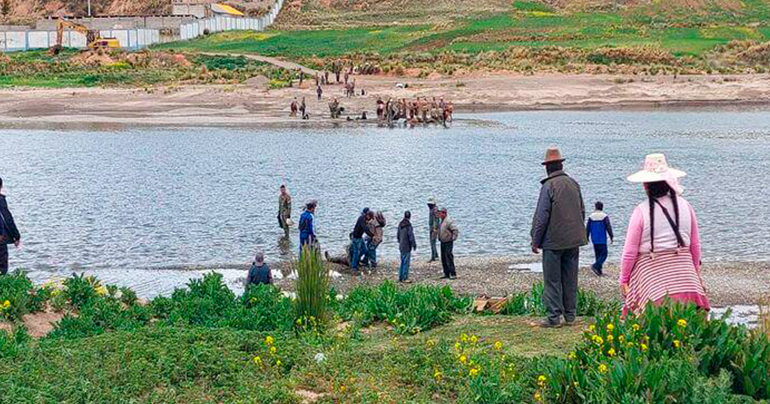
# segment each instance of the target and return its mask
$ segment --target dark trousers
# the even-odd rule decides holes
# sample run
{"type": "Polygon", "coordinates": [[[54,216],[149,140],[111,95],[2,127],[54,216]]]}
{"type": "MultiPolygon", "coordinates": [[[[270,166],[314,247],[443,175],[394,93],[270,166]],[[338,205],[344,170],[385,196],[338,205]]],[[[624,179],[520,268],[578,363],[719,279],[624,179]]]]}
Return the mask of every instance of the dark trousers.
{"type": "Polygon", "coordinates": [[[560,250],[543,250],[543,262],[544,284],[543,300],[549,323],[559,324],[562,314],[567,322],[575,321],[576,313],[579,258],[579,247],[570,249],[560,250]]]}
{"type": "Polygon", "coordinates": [[[594,249],[596,262],[592,265],[596,269],[601,273],[604,264],[608,256],[608,249],[607,244],[593,244],[594,249]]]}
{"type": "Polygon", "coordinates": [[[444,273],[445,276],[456,276],[455,265],[454,261],[453,248],[453,240],[448,242],[441,242],[441,260],[444,273]]]}
{"type": "Polygon", "coordinates": [[[0,244],[0,275],[4,275],[7,274],[9,266],[8,261],[9,256],[8,255],[8,245],[6,244],[0,244]]]}
{"type": "Polygon", "coordinates": [[[430,239],[431,251],[431,260],[434,260],[439,258],[439,254],[438,253],[436,243],[437,245],[437,241],[434,237],[430,239]]]}
{"type": "Polygon", "coordinates": [[[366,246],[362,238],[354,238],[352,241],[352,253],[351,257],[350,268],[354,270],[357,270],[361,261],[361,258],[364,257],[367,252],[366,246]]]}

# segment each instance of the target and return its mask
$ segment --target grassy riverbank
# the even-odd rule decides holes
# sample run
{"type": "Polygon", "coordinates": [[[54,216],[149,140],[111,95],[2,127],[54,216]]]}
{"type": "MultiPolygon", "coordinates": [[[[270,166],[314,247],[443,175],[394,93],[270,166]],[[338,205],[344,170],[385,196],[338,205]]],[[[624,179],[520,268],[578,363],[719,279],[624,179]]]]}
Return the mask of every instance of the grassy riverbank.
{"type": "Polygon", "coordinates": [[[56,56],[49,55],[47,51],[16,52],[5,55],[0,54],[0,87],[35,87],[58,88],[81,87],[142,87],[158,85],[211,84],[238,84],[256,76],[265,77],[265,86],[272,88],[280,88],[287,87],[292,78],[291,72],[254,60],[236,56],[183,55],[171,52],[123,52],[117,51],[104,53],[82,52],[67,50],[56,56]]]}
{"type": "Polygon", "coordinates": [[[266,403],[413,402],[505,403],[510,402],[612,403],[618,402],[747,403],[770,397],[770,343],[765,335],[716,321],[707,322],[693,307],[669,306],[648,310],[644,316],[620,321],[615,302],[603,301],[588,293],[580,294],[579,311],[583,317],[578,326],[549,331],[530,326],[530,322],[543,312],[537,284],[530,293],[511,295],[500,315],[470,313],[471,298],[454,295],[449,287],[398,287],[391,283],[354,288],[345,297],[328,290],[328,313],[321,318],[296,316],[299,306],[272,287],[262,287],[236,297],[214,273],[172,293],[141,304],[130,290],[101,285],[96,279],[74,276],[60,285],[33,286],[22,273],[0,278],[0,315],[13,331],[0,331],[0,402],[262,402],[266,403]],[[47,336],[31,339],[23,325],[44,308],[64,315],[47,336]]]}
{"type": "Polygon", "coordinates": [[[231,32],[214,35],[186,42],[162,45],[161,48],[260,54],[290,58],[312,66],[329,68],[332,60],[343,57],[360,66],[375,65],[379,72],[402,74],[413,68],[452,75],[459,70],[504,70],[524,72],[553,71],[569,73],[677,73],[681,74],[765,72],[770,60],[770,46],[762,44],[770,39],[770,4],[762,1],[733,2],[726,0],[712,0],[695,4],[678,0],[665,0],[621,6],[613,2],[581,3],[570,2],[551,4],[535,1],[518,0],[513,2],[485,1],[478,5],[462,1],[406,2],[401,9],[398,0],[384,2],[355,1],[346,3],[309,1],[299,9],[286,7],[273,30],[263,33],[231,32]],[[453,16],[448,10],[458,10],[453,16]]]}

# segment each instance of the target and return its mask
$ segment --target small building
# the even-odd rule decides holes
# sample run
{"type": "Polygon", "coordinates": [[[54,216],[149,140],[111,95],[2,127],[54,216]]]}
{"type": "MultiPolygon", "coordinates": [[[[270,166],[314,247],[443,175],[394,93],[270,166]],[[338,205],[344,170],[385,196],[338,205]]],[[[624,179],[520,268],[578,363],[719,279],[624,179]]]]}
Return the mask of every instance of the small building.
{"type": "Polygon", "coordinates": [[[203,18],[219,16],[244,17],[244,14],[240,11],[228,5],[217,3],[211,0],[172,0],[172,15],[192,15],[199,19],[203,18]]]}

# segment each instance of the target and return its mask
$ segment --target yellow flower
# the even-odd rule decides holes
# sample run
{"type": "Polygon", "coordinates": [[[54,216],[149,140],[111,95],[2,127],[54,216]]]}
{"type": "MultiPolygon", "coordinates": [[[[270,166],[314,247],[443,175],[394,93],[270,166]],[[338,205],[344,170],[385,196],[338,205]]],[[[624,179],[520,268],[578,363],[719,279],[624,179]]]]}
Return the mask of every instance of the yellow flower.
{"type": "Polygon", "coordinates": [[[455,350],[460,351],[461,349],[461,344],[458,342],[456,342],[455,345],[455,350]]]}
{"type": "Polygon", "coordinates": [[[577,359],[577,356],[575,352],[570,352],[568,356],[568,357],[570,360],[574,360],[577,359]]]}
{"type": "Polygon", "coordinates": [[[478,340],[476,336],[475,335],[471,335],[470,340],[471,344],[476,344],[478,340]]]}
{"type": "Polygon", "coordinates": [[[464,364],[467,362],[467,357],[465,355],[461,355],[459,359],[460,362],[464,364]]]}
{"type": "Polygon", "coordinates": [[[607,355],[611,357],[615,356],[616,352],[615,352],[614,348],[610,348],[607,352],[607,355]]]}
{"type": "Polygon", "coordinates": [[[10,307],[10,305],[11,305],[9,300],[5,300],[2,305],[4,309],[6,309],[10,307]]]}
{"type": "Polygon", "coordinates": [[[593,342],[597,345],[603,345],[604,341],[603,338],[597,335],[594,335],[592,339],[593,339],[593,342]]]}
{"type": "Polygon", "coordinates": [[[591,332],[595,332],[595,328],[594,324],[590,324],[592,325],[589,325],[589,331],[591,332]]]}
{"type": "Polygon", "coordinates": [[[538,402],[542,400],[542,396],[540,392],[536,392],[534,395],[534,400],[538,402]]]}
{"type": "Polygon", "coordinates": [[[679,319],[677,323],[679,327],[681,327],[683,328],[687,326],[687,321],[684,319],[679,319]]]}
{"type": "Polygon", "coordinates": [[[253,360],[256,365],[260,366],[262,365],[262,361],[260,357],[259,356],[255,356],[253,360]]]}
{"type": "Polygon", "coordinates": [[[341,387],[340,385],[340,393],[345,393],[346,389],[346,386],[342,385],[341,387]]]}
{"type": "Polygon", "coordinates": [[[641,345],[641,349],[644,353],[645,352],[648,350],[648,346],[646,344],[642,343],[641,345]]]}
{"type": "Polygon", "coordinates": [[[275,346],[271,346],[270,349],[270,353],[271,355],[275,355],[277,351],[276,347],[275,346]]]}
{"type": "Polygon", "coordinates": [[[633,342],[629,342],[627,345],[628,348],[630,349],[634,347],[634,343],[633,342]]]}
{"type": "Polygon", "coordinates": [[[607,342],[611,343],[611,341],[612,343],[614,338],[612,334],[611,334],[607,336],[607,342]]]}
{"type": "Polygon", "coordinates": [[[107,288],[103,286],[99,286],[101,287],[96,288],[96,293],[101,296],[106,295],[108,292],[107,288]]]}
{"type": "Polygon", "coordinates": [[[632,328],[634,331],[638,331],[642,328],[637,324],[634,324],[633,323],[632,328]]]}
{"type": "Polygon", "coordinates": [[[614,329],[614,325],[610,323],[611,324],[607,324],[606,328],[608,332],[612,332],[614,329]]]}
{"type": "Polygon", "coordinates": [[[620,335],[618,338],[619,343],[621,343],[621,344],[625,342],[625,338],[624,335],[620,335]]]}
{"type": "Polygon", "coordinates": [[[503,345],[501,341],[496,341],[494,344],[494,348],[496,351],[500,351],[502,349],[503,345]]]}
{"type": "Polygon", "coordinates": [[[256,303],[257,299],[255,297],[251,297],[253,298],[250,298],[250,303],[252,304],[256,303]]]}
{"type": "Polygon", "coordinates": [[[302,320],[301,318],[297,318],[296,323],[297,325],[301,325],[302,324],[302,320]]]}
{"type": "Polygon", "coordinates": [[[546,381],[547,381],[547,377],[544,375],[540,375],[538,378],[537,382],[540,387],[544,386],[546,381]]]}
{"type": "Polygon", "coordinates": [[[470,377],[474,377],[478,375],[479,371],[479,369],[477,368],[472,368],[471,370],[470,368],[469,375],[470,377]]]}
{"type": "Polygon", "coordinates": [[[467,342],[468,338],[467,334],[463,333],[462,332],[460,339],[463,343],[467,342]]]}
{"type": "Polygon", "coordinates": [[[282,365],[282,361],[281,360],[277,360],[276,362],[276,366],[279,367],[283,366],[282,365]]]}
{"type": "Polygon", "coordinates": [[[431,348],[435,346],[435,341],[431,339],[430,339],[426,341],[426,346],[429,348],[431,348]]]}
{"type": "Polygon", "coordinates": [[[437,380],[435,381],[439,381],[441,380],[443,375],[442,374],[438,369],[435,369],[434,372],[433,377],[437,380]]]}
{"type": "Polygon", "coordinates": [[[674,340],[673,343],[675,348],[678,349],[680,348],[681,344],[682,343],[678,340],[674,340]]]}
{"type": "Polygon", "coordinates": [[[268,345],[272,345],[274,342],[274,338],[271,336],[267,336],[265,340],[265,343],[268,345]]]}
{"type": "Polygon", "coordinates": [[[608,372],[608,368],[607,367],[605,364],[600,364],[598,368],[599,373],[603,374],[608,372]]]}

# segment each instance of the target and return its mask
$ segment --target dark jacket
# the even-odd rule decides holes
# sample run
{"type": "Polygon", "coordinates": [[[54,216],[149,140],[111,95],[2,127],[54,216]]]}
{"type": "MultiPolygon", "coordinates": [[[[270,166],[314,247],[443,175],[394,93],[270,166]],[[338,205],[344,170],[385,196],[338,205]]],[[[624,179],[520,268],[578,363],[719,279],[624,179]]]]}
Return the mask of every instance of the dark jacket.
{"type": "Polygon", "coordinates": [[[354,228],[352,238],[357,239],[363,238],[363,234],[369,235],[367,236],[372,237],[373,235],[367,223],[366,215],[362,214],[358,218],[354,228]]]}
{"type": "Polygon", "coordinates": [[[417,247],[412,225],[409,219],[404,218],[400,223],[397,233],[397,239],[399,243],[399,248],[401,253],[404,254],[416,249],[417,247]]]}
{"type": "Polygon", "coordinates": [[[547,250],[557,250],[570,249],[588,244],[585,229],[585,209],[579,184],[560,169],[552,173],[543,181],[537,207],[533,219],[531,233],[532,245],[547,250]]]}
{"type": "Polygon", "coordinates": [[[434,205],[430,207],[429,214],[429,223],[430,239],[435,241],[438,237],[438,232],[440,221],[437,215],[438,208],[434,205]]]}
{"type": "Polygon", "coordinates": [[[246,284],[248,289],[249,285],[260,284],[272,284],[272,275],[268,265],[264,262],[260,267],[256,266],[256,263],[252,263],[248,273],[246,284]]]}
{"type": "Polygon", "coordinates": [[[0,235],[4,239],[0,242],[7,244],[10,244],[20,240],[21,237],[11,213],[8,208],[5,195],[0,195],[0,219],[0,235]]]}

